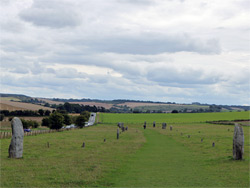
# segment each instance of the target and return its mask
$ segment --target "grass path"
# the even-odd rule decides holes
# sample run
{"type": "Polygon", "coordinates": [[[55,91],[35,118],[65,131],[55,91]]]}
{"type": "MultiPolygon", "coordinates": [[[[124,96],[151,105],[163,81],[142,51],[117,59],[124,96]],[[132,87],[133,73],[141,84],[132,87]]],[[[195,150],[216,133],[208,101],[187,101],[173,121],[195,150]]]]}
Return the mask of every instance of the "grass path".
{"type": "Polygon", "coordinates": [[[143,147],[135,154],[134,154],[122,168],[112,173],[106,181],[113,181],[112,185],[116,187],[172,187],[180,187],[197,186],[202,187],[207,186],[211,187],[224,186],[231,186],[229,185],[225,185],[219,178],[214,176],[213,173],[206,170],[206,163],[201,156],[192,153],[182,144],[165,135],[163,135],[150,129],[143,131],[147,141],[143,147]]]}

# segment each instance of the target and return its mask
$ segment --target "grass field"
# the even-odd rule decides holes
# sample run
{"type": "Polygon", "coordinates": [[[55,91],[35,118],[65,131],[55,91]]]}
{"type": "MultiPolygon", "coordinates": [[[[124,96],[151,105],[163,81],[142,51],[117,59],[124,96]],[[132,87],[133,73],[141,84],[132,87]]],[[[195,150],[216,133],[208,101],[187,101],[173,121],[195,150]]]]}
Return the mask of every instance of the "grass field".
{"type": "Polygon", "coordinates": [[[143,124],[144,122],[145,121],[152,124],[154,120],[155,121],[160,124],[163,122],[175,124],[178,123],[196,123],[208,121],[221,120],[225,120],[246,119],[250,119],[250,115],[249,111],[244,111],[246,112],[234,112],[212,113],[190,113],[168,114],[157,114],[159,113],[151,114],[114,114],[109,114],[111,113],[104,114],[100,114],[100,121],[106,124],[114,124],[118,122],[123,122],[127,124],[143,124]]]}
{"type": "Polygon", "coordinates": [[[1,140],[1,187],[249,187],[250,142],[249,137],[250,132],[250,127],[244,125],[245,145],[245,149],[244,160],[235,162],[232,158],[232,140],[234,127],[229,125],[216,125],[203,123],[206,121],[220,120],[249,119],[249,112],[232,112],[230,113],[192,114],[100,114],[100,121],[103,123],[96,126],[69,131],[26,137],[24,139],[24,150],[23,159],[16,160],[7,158],[10,139],[5,139],[1,140]],[[122,133],[119,140],[116,139],[117,122],[124,122],[128,127],[128,131],[122,133]],[[165,122],[168,124],[166,130],[161,129],[161,122],[165,122]],[[147,129],[143,131],[142,124],[147,121],[147,129]],[[158,123],[155,129],[151,126],[154,120],[158,123]],[[173,131],[168,128],[171,123],[173,127],[173,131]],[[85,148],[80,147],[85,142],[85,148]],[[211,147],[214,141],[216,147],[211,147]],[[46,147],[49,141],[50,147],[46,147]],[[106,142],[102,141],[106,137],[106,142]]]}

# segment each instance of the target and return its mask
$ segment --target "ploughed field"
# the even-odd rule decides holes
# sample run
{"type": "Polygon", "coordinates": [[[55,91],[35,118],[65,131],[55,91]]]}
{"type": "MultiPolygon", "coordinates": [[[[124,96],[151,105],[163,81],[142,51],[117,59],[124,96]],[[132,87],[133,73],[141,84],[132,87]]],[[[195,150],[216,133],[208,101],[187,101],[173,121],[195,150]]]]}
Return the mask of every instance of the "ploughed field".
{"type": "Polygon", "coordinates": [[[225,113],[183,114],[98,114],[98,120],[100,124],[90,127],[55,133],[24,137],[24,148],[23,159],[8,159],[8,153],[9,139],[1,139],[1,187],[189,187],[249,187],[250,142],[249,138],[250,126],[243,126],[245,140],[243,161],[236,161],[232,159],[233,125],[221,125],[204,123],[208,121],[249,119],[249,112],[230,112],[225,113]],[[117,122],[123,122],[128,131],[122,132],[118,141],[116,138],[117,122]],[[167,129],[160,128],[163,122],[167,123],[167,129]],[[144,121],[148,122],[145,131],[143,127],[144,121]],[[156,120],[156,127],[151,126],[156,120]],[[174,128],[170,131],[170,124],[174,128]],[[85,141],[85,148],[81,147],[85,141]]]}

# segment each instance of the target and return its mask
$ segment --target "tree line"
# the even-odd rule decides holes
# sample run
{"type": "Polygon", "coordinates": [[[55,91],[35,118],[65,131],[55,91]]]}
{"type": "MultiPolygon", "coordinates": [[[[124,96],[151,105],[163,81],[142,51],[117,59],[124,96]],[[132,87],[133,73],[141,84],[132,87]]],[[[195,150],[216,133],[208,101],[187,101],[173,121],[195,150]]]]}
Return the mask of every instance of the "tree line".
{"type": "Polygon", "coordinates": [[[87,122],[90,116],[90,112],[86,111],[84,111],[78,116],[72,116],[70,115],[66,112],[54,111],[56,112],[51,113],[49,117],[46,117],[42,119],[42,126],[45,126],[50,128],[51,129],[60,129],[65,125],[69,125],[74,124],[77,126],[81,128],[85,126],[85,122],[87,122]]]}
{"type": "Polygon", "coordinates": [[[95,106],[84,105],[76,104],[72,104],[68,102],[66,102],[63,104],[56,105],[56,109],[59,110],[64,110],[69,113],[81,113],[85,111],[94,112],[108,112],[108,110],[107,110],[103,107],[97,107],[94,105],[95,106]]]}

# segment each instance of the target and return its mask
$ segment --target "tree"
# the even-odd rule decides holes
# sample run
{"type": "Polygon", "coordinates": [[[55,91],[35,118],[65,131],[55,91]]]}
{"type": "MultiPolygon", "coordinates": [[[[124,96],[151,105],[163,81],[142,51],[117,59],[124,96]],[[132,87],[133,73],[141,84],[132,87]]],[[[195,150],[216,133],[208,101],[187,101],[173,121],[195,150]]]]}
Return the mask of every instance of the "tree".
{"type": "Polygon", "coordinates": [[[45,116],[49,116],[51,112],[49,111],[51,110],[46,110],[45,112],[45,116]]]}
{"type": "Polygon", "coordinates": [[[50,119],[46,117],[47,118],[43,118],[42,121],[42,126],[50,127],[50,119]]]}
{"type": "Polygon", "coordinates": [[[81,128],[85,126],[85,122],[88,120],[85,116],[81,115],[77,117],[76,121],[76,125],[80,127],[81,128]]]}
{"type": "Polygon", "coordinates": [[[44,111],[43,109],[39,109],[38,112],[40,115],[41,116],[43,116],[45,112],[44,111]]]}
{"type": "Polygon", "coordinates": [[[50,129],[59,129],[63,127],[64,118],[63,115],[57,112],[53,112],[55,113],[50,114],[49,121],[50,119],[50,129]]]}
{"type": "Polygon", "coordinates": [[[82,111],[80,115],[82,115],[86,117],[88,120],[90,116],[90,112],[86,111],[83,111],[83,113],[82,111]]]}
{"type": "Polygon", "coordinates": [[[64,120],[64,124],[66,125],[70,125],[72,122],[71,117],[67,114],[63,114],[64,120]]]}

